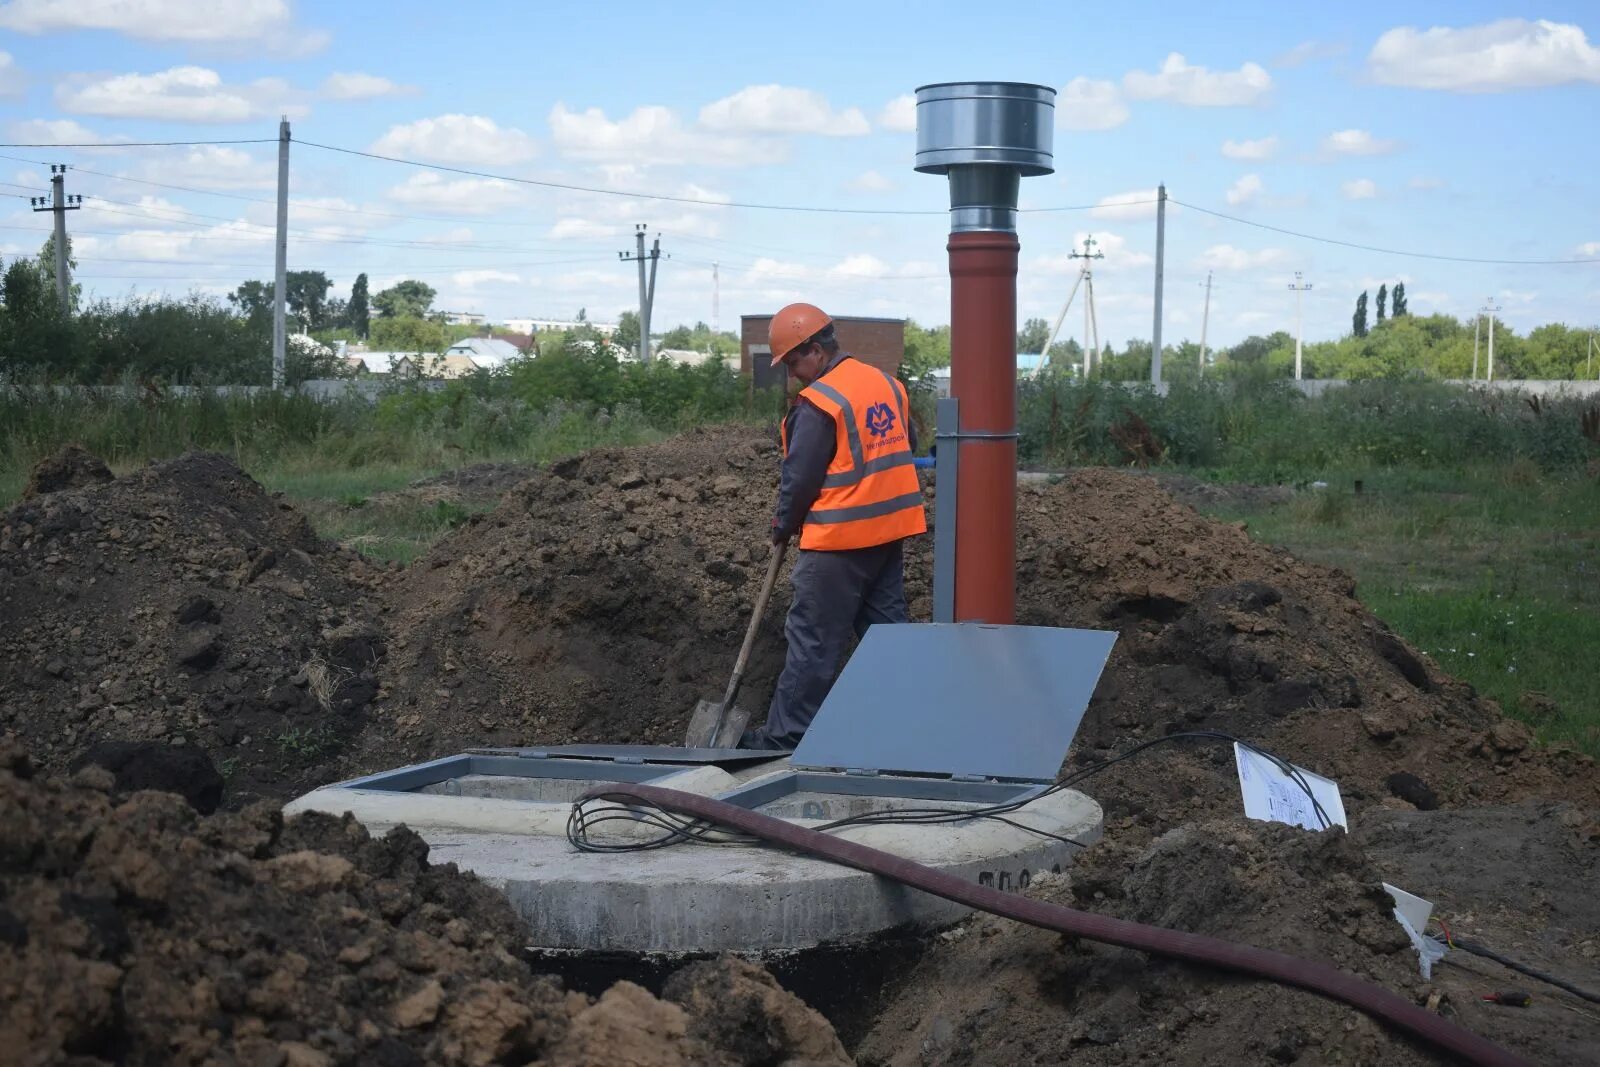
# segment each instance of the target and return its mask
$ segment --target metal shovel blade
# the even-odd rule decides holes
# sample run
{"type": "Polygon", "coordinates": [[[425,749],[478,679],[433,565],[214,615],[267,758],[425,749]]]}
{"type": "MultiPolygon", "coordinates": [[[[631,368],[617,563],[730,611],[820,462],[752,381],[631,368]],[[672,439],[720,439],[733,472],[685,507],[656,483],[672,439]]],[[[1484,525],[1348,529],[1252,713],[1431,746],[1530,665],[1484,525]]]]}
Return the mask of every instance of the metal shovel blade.
{"type": "Polygon", "coordinates": [[[685,735],[685,748],[736,748],[739,740],[749,722],[750,715],[747,710],[736,705],[723,715],[720,729],[717,721],[723,705],[717,701],[699,700],[693,712],[685,735]]]}

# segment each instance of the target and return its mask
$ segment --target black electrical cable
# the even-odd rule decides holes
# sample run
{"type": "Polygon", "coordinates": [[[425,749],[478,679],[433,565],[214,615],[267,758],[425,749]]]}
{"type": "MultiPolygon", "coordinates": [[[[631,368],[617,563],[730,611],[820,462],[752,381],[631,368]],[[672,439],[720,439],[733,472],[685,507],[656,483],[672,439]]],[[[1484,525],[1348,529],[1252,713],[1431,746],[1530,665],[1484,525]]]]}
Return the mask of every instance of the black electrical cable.
{"type": "MultiPolygon", "coordinates": [[[[1334,825],[1298,768],[1258,745],[1219,731],[1185,731],[1162,736],[1140,744],[1116,756],[1069,774],[1042,791],[1027,793],[1016,799],[982,807],[961,809],[920,807],[861,813],[818,825],[815,829],[823,833],[854,826],[897,824],[931,825],[982,820],[991,820],[1082,849],[1089,846],[1070,838],[1005,817],[1046,796],[1067,789],[1123,761],[1165,743],[1183,740],[1218,740],[1235,743],[1271,761],[1305,792],[1324,830],[1334,825]]],[[[621,853],[653,850],[681,843],[708,844],[749,844],[748,840],[723,834],[716,837],[713,828],[659,809],[639,807],[638,799],[603,793],[573,805],[567,825],[567,839],[577,849],[588,852],[621,853]],[[589,834],[592,828],[611,822],[643,823],[663,829],[664,833],[648,839],[609,843],[596,842],[589,834]],[[608,805],[593,813],[584,805],[596,801],[608,805]]]]}
{"type": "Polygon", "coordinates": [[[1557,977],[1505,956],[1474,941],[1452,937],[1447,941],[1450,946],[1481,957],[1489,959],[1513,970],[1563,990],[1590,1002],[1600,1004],[1600,995],[1557,977]]]}

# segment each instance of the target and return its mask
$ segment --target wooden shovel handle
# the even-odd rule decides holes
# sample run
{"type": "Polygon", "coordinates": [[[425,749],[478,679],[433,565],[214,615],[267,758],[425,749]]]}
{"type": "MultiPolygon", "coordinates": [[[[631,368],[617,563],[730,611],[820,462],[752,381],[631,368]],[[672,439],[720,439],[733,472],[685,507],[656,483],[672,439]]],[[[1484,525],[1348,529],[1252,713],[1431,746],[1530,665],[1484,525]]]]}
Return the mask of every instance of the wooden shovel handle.
{"type": "Polygon", "coordinates": [[[760,622],[765,612],[787,549],[787,542],[775,546],[770,557],[768,567],[756,601],[745,637],[736,661],[733,674],[723,701],[724,710],[731,707],[746,668],[760,622]]]}

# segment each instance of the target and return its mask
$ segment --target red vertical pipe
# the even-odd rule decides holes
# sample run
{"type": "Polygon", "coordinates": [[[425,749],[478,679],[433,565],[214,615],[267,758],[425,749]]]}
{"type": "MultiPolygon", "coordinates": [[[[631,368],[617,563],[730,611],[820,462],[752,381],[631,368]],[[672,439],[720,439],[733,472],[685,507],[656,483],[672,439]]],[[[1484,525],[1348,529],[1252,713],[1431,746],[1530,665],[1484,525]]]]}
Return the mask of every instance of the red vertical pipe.
{"type": "Polygon", "coordinates": [[[1020,243],[1014,233],[979,231],[952,233],[947,246],[952,284],[952,395],[959,400],[960,432],[999,436],[961,439],[959,449],[955,598],[955,620],[1010,624],[1015,622],[1016,385],[1016,278],[1020,243]]]}

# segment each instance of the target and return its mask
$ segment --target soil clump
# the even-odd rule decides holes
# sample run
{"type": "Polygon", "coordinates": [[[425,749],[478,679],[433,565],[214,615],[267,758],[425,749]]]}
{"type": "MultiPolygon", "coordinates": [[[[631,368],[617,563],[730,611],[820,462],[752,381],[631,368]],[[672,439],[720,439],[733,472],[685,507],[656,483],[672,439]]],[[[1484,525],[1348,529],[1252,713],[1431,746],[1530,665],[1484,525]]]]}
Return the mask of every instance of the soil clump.
{"type": "Polygon", "coordinates": [[[671,977],[665,1000],[623,981],[596,999],[565,991],[556,980],[538,976],[510,951],[520,940],[520,925],[505,898],[449,864],[430,864],[427,844],[404,828],[374,840],[355,820],[310,813],[287,821],[269,801],[206,818],[169,793],[143,792],[115,800],[111,772],[91,766],[68,778],[41,779],[17,746],[0,747],[0,942],[0,1039],[16,1063],[345,1065],[632,1064],[636,1065],[849,1063],[829,1025],[753,965],[727,959],[699,964],[671,977]]]}
{"type": "Polygon", "coordinates": [[[55,472],[95,466],[70,449],[41,465],[34,482],[53,486],[0,514],[0,609],[9,621],[0,634],[0,730],[16,731],[45,768],[62,769],[96,743],[127,742],[199,747],[223,770],[234,804],[262,795],[282,799],[329,779],[334,753],[363,727],[385,647],[371,595],[380,573],[355,554],[318,538],[305,519],[219,454],[193,453],[120,477],[57,477],[55,472]]]}

